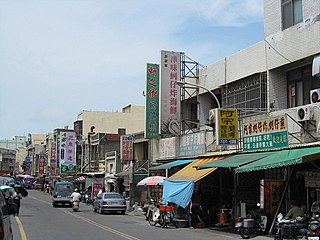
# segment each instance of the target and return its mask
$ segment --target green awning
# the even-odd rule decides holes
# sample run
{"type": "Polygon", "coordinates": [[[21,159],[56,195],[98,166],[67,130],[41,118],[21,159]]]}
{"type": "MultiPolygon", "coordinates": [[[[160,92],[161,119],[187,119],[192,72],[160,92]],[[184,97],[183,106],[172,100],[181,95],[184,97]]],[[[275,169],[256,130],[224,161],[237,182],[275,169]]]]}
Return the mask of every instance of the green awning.
{"type": "Polygon", "coordinates": [[[263,158],[271,155],[275,153],[276,152],[261,152],[257,153],[243,153],[229,156],[224,158],[220,160],[213,161],[202,165],[194,166],[197,170],[201,169],[210,168],[236,168],[255,161],[259,160],[263,158]]]}
{"type": "Polygon", "coordinates": [[[320,147],[305,147],[303,148],[288,149],[284,150],[276,151],[271,155],[256,161],[235,169],[236,174],[237,173],[255,171],[281,167],[297,164],[303,163],[306,159],[308,157],[312,155],[319,154],[318,159],[320,159],[320,147]]]}
{"type": "Polygon", "coordinates": [[[170,169],[174,167],[186,164],[188,164],[194,161],[196,159],[180,159],[182,160],[178,160],[171,162],[167,163],[157,166],[149,168],[149,170],[159,170],[170,169]]]}

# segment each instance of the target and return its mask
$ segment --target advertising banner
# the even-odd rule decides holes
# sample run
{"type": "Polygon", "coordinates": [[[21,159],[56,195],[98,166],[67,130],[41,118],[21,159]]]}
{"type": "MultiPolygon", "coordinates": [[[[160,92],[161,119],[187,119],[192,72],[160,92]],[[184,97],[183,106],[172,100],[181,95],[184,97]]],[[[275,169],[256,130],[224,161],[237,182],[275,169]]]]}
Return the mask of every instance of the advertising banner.
{"type": "Polygon", "coordinates": [[[160,122],[161,133],[167,136],[180,135],[180,105],[181,101],[180,97],[181,93],[180,87],[177,85],[177,81],[181,81],[181,61],[179,52],[161,51],[161,84],[160,82],[161,90],[161,124],[160,122]]]}
{"type": "Polygon", "coordinates": [[[235,109],[215,109],[216,113],[216,139],[217,145],[234,145],[238,143],[238,123],[237,110],[235,109]]]}
{"type": "Polygon", "coordinates": [[[59,148],[60,154],[59,153],[60,158],[60,165],[61,173],[75,173],[76,171],[75,151],[75,132],[61,132],[60,135],[60,150],[59,148]]]}
{"type": "Polygon", "coordinates": [[[287,117],[283,115],[281,116],[273,117],[256,121],[248,122],[243,124],[243,150],[245,151],[265,149],[270,149],[286,147],[288,146],[287,117]]]}
{"type": "Polygon", "coordinates": [[[159,65],[157,64],[152,64],[148,63],[147,66],[147,72],[146,95],[146,105],[145,134],[145,138],[149,139],[158,138],[159,138],[159,65]]]}
{"type": "Polygon", "coordinates": [[[189,134],[181,136],[180,139],[179,157],[188,156],[194,156],[198,155],[203,154],[206,152],[206,145],[205,132],[199,132],[197,133],[189,134]]]}
{"type": "Polygon", "coordinates": [[[39,168],[39,174],[44,174],[45,164],[45,160],[42,156],[39,160],[39,165],[38,170],[39,168]]]}
{"type": "Polygon", "coordinates": [[[96,197],[98,194],[100,190],[101,189],[103,188],[103,184],[99,183],[92,183],[92,192],[91,196],[94,197],[96,197]]]}
{"type": "Polygon", "coordinates": [[[53,142],[51,144],[51,149],[50,164],[50,173],[53,174],[55,173],[56,166],[57,164],[57,151],[56,144],[57,143],[53,142]]]}
{"type": "Polygon", "coordinates": [[[121,160],[125,160],[129,161],[133,160],[133,143],[134,139],[132,135],[123,135],[125,136],[121,136],[120,145],[120,158],[121,160]]]}

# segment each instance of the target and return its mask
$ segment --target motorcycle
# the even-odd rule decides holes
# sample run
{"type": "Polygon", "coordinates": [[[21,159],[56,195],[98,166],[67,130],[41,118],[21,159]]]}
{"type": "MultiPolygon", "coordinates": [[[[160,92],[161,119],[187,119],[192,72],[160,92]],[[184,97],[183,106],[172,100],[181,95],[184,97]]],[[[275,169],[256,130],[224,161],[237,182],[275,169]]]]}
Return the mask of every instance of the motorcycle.
{"type": "Polygon", "coordinates": [[[79,201],[73,201],[72,204],[72,210],[75,212],[79,210],[79,201]]]}
{"type": "Polygon", "coordinates": [[[151,210],[152,211],[155,206],[155,200],[153,199],[148,199],[148,202],[145,204],[144,205],[142,208],[143,214],[145,215],[146,219],[147,221],[150,215],[151,210]]]}
{"type": "Polygon", "coordinates": [[[84,194],[82,198],[82,202],[87,204],[88,205],[93,203],[93,202],[89,194],[84,194]]]}
{"type": "MultiPolygon", "coordinates": [[[[306,217],[298,217],[294,220],[290,220],[284,219],[282,214],[280,212],[277,216],[277,218],[276,231],[274,236],[274,240],[282,240],[287,238],[292,239],[302,239],[307,235],[308,231],[308,222],[306,217]]],[[[309,240],[316,240],[311,238],[309,240]]]]}
{"type": "Polygon", "coordinates": [[[312,216],[311,219],[308,224],[308,230],[306,235],[307,239],[308,240],[319,240],[320,238],[320,207],[319,203],[315,202],[314,202],[311,207],[312,216]]]}
{"type": "Polygon", "coordinates": [[[267,218],[267,217],[261,209],[260,209],[256,211],[253,211],[245,217],[242,217],[236,218],[235,227],[236,230],[240,235],[243,239],[248,239],[252,237],[256,237],[258,235],[262,235],[266,234],[267,218]]]}

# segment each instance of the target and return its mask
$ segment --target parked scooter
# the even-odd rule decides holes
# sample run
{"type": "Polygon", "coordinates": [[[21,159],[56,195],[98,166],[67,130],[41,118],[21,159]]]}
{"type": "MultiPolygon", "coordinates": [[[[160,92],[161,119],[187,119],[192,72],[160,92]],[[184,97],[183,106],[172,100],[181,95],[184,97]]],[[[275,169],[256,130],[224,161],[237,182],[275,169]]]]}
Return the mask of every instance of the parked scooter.
{"type": "Polygon", "coordinates": [[[143,205],[145,206],[142,207],[143,214],[145,215],[146,219],[147,221],[150,215],[151,210],[152,211],[155,206],[155,200],[150,198],[149,198],[147,203],[143,205]]]}
{"type": "MultiPolygon", "coordinates": [[[[308,229],[308,222],[306,217],[298,217],[294,220],[286,220],[280,212],[277,216],[277,220],[276,231],[274,236],[274,240],[281,240],[289,238],[290,239],[302,239],[307,235],[308,229]]],[[[315,240],[312,238],[310,238],[310,240],[315,240]]]]}
{"type": "MultiPolygon", "coordinates": [[[[262,235],[266,234],[267,218],[267,217],[263,210],[259,208],[259,210],[253,211],[244,218],[242,217],[236,219],[235,226],[236,231],[238,232],[243,239],[248,239],[252,237],[254,237],[258,235],[262,235]]],[[[257,205],[260,206],[260,204],[257,205]]]]}
{"type": "Polygon", "coordinates": [[[312,216],[311,219],[308,224],[308,230],[306,235],[307,239],[308,240],[319,240],[320,238],[320,205],[318,202],[314,202],[311,207],[312,216]]]}
{"type": "Polygon", "coordinates": [[[79,201],[73,201],[72,204],[72,208],[74,212],[75,212],[79,210],[79,201]]]}

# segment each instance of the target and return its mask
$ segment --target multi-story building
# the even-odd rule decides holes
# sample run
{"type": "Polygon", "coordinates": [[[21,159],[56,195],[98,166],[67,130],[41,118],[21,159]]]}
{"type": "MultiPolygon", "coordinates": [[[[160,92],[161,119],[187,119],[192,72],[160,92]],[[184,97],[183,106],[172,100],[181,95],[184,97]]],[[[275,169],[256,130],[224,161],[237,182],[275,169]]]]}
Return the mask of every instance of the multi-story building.
{"type": "MultiPolygon", "coordinates": [[[[211,90],[217,95],[223,108],[235,108],[239,110],[242,116],[256,114],[260,112],[270,112],[310,104],[310,91],[320,87],[319,75],[311,73],[320,69],[315,61],[320,53],[319,39],[320,35],[320,9],[318,1],[297,1],[289,0],[283,1],[265,0],[264,7],[264,23],[265,35],[263,40],[248,48],[242,50],[202,69],[197,83],[211,90]],[[294,9],[294,11],[287,11],[287,9],[294,9]]],[[[209,116],[209,109],[216,107],[215,100],[207,91],[201,89],[199,98],[201,107],[200,116],[200,122],[206,123],[209,116]]]]}
{"type": "Polygon", "coordinates": [[[16,151],[15,158],[16,159],[10,160],[10,163],[4,163],[4,165],[8,165],[11,170],[13,170],[13,169],[18,172],[21,170],[21,167],[26,156],[27,155],[26,146],[27,145],[26,136],[16,136],[12,139],[6,139],[0,140],[0,148],[16,151]]]}
{"type": "MultiPolygon", "coordinates": [[[[210,120],[209,110],[219,106],[223,109],[236,109],[239,117],[239,136],[237,144],[231,145],[217,144],[217,131],[214,138],[203,137],[207,143],[195,146],[195,142],[199,143],[200,135],[195,137],[177,136],[170,139],[161,139],[159,143],[159,158],[164,154],[172,160],[184,157],[206,159],[211,161],[225,158],[216,154],[229,154],[231,150],[248,154],[234,159],[240,164],[242,158],[251,158],[255,155],[249,153],[268,149],[264,145],[255,143],[261,140],[255,137],[250,139],[254,142],[244,143],[243,135],[246,134],[244,127],[246,123],[254,125],[257,121],[286,115],[288,136],[286,140],[290,149],[294,147],[310,147],[310,143],[316,145],[320,138],[319,132],[320,114],[319,96],[320,90],[319,64],[320,52],[320,5],[318,0],[304,0],[300,1],[290,0],[264,0],[264,39],[260,42],[229,56],[200,70],[197,78],[181,78],[185,83],[182,90],[188,92],[182,104],[183,120],[187,119],[198,124],[200,131],[208,128],[203,126],[210,120]],[[203,152],[213,151],[208,155],[202,155],[195,152],[187,152],[191,147],[204,148],[203,152]],[[188,88],[187,82],[193,84],[192,89],[188,88]],[[181,148],[181,144],[192,143],[188,146],[182,145],[186,149],[181,148]],[[196,92],[194,86],[199,86],[196,92]],[[175,150],[171,146],[178,146],[175,150]],[[166,145],[171,148],[164,149],[166,145]]],[[[257,166],[249,168],[244,171],[237,171],[237,178],[233,178],[235,172],[228,170],[240,167],[222,163],[217,171],[222,173],[219,178],[217,174],[208,174],[199,177],[192,168],[194,163],[188,165],[184,172],[174,174],[171,180],[191,180],[196,182],[196,191],[209,199],[205,204],[212,203],[207,208],[213,207],[212,202],[222,205],[226,192],[222,189],[230,189],[226,184],[234,179],[241,182],[237,190],[237,201],[233,204],[238,204],[240,199],[243,203],[253,204],[259,201],[260,185],[260,180],[269,178],[279,182],[283,181],[289,182],[291,177],[285,174],[292,171],[296,174],[293,179],[298,182],[304,184],[299,177],[305,174],[307,166],[298,164],[320,158],[315,151],[312,158],[303,153],[306,149],[295,150],[286,150],[292,154],[296,153],[303,154],[293,158],[279,157],[271,161],[279,161],[269,165],[257,161],[257,166]],[[251,181],[247,181],[244,175],[250,171],[251,181]],[[216,189],[220,189],[210,193],[207,189],[216,189]],[[285,168],[293,165],[298,168],[285,168]],[[204,184],[197,184],[202,180],[204,184]]],[[[292,185],[291,191],[283,191],[289,199],[296,191],[292,185]]],[[[281,152],[281,148],[277,147],[272,153],[281,152]]],[[[306,195],[298,194],[301,200],[305,200],[306,195]]],[[[310,149],[310,154],[318,149],[310,149]]],[[[219,128],[216,124],[211,126],[219,128]]],[[[213,168],[217,166],[212,164],[213,168]]]]}
{"type": "Polygon", "coordinates": [[[26,147],[26,136],[16,136],[12,139],[4,139],[0,140],[0,146],[1,148],[5,148],[13,150],[17,150],[15,149],[26,147]]]}
{"type": "Polygon", "coordinates": [[[137,132],[140,132],[144,130],[144,106],[138,106],[130,104],[122,109],[122,112],[83,111],[79,114],[77,119],[74,123],[74,130],[75,130],[78,142],[77,153],[77,163],[83,167],[82,171],[89,171],[91,172],[103,170],[102,172],[108,171],[108,175],[113,176],[119,168],[116,163],[119,157],[120,141],[120,136],[137,132]],[[115,158],[112,161],[111,158],[115,158]]]}
{"type": "Polygon", "coordinates": [[[26,149],[27,151],[27,156],[26,156],[23,169],[26,174],[37,175],[39,174],[39,161],[46,159],[45,142],[46,144],[46,134],[30,134],[28,135],[27,144],[28,144],[26,149]]]}

